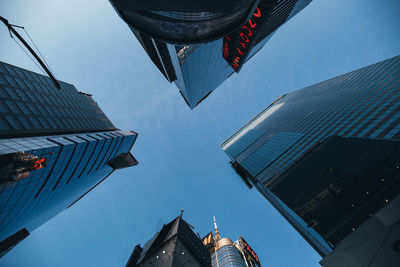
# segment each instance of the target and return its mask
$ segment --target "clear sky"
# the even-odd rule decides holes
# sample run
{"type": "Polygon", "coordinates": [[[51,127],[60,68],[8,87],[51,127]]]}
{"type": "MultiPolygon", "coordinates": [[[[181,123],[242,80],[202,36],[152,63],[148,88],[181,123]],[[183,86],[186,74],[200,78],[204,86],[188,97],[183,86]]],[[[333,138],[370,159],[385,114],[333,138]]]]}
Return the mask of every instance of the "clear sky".
{"type": "MultiPolygon", "coordinates": [[[[74,84],[81,91],[90,93],[117,127],[140,133],[132,152],[140,163],[135,167],[116,172],[71,208],[61,213],[31,233],[29,237],[0,260],[0,266],[124,266],[136,244],[145,242],[155,234],[159,222],[166,223],[178,215],[181,208],[185,209],[184,218],[203,236],[212,229],[212,216],[215,215],[222,235],[235,240],[241,234],[258,254],[263,266],[304,267],[319,266],[320,257],[255,189],[249,190],[229,166],[227,157],[220,147],[221,143],[281,95],[379,61],[400,54],[400,0],[315,0],[279,30],[260,52],[243,67],[240,73],[232,76],[193,111],[189,109],[173,84],[169,84],[150,60],[128,27],[117,15],[107,0],[31,0],[0,1],[0,15],[6,17],[11,23],[25,26],[45,57],[58,79],[74,84]]],[[[37,68],[12,40],[4,26],[0,25],[0,60],[8,63],[39,72],[37,68]]]]}

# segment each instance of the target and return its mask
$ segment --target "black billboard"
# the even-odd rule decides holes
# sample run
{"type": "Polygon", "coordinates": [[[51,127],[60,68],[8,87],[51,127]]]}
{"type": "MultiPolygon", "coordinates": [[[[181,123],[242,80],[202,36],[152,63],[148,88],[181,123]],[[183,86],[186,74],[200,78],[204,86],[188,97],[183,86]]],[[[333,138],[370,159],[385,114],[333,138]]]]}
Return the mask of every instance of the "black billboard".
{"type": "Polygon", "coordinates": [[[235,71],[235,72],[239,72],[246,58],[255,44],[256,36],[263,28],[270,12],[270,5],[267,6],[265,3],[261,3],[256,8],[252,15],[246,24],[241,27],[239,31],[235,32],[224,37],[223,42],[223,57],[228,63],[235,71]]]}

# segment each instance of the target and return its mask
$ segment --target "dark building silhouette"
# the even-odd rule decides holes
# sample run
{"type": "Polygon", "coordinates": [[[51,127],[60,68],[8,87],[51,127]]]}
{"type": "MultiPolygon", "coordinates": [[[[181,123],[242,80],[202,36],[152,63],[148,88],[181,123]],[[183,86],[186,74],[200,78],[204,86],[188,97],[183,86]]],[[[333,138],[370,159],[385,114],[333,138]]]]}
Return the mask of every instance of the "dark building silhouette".
{"type": "Polygon", "coordinates": [[[29,235],[30,232],[76,202],[110,175],[114,170],[136,165],[137,161],[129,152],[137,137],[135,132],[118,130],[104,114],[90,95],[79,92],[70,84],[61,82],[59,90],[48,77],[4,63],[0,61],[0,257],[29,235]]]}
{"type": "Polygon", "coordinates": [[[200,239],[193,231],[188,223],[179,216],[169,223],[163,226],[163,228],[151,239],[142,248],[139,244],[135,247],[130,257],[126,267],[162,266],[163,267],[181,267],[185,266],[196,267],[211,267],[211,257],[209,252],[200,239]]]}
{"type": "Polygon", "coordinates": [[[230,138],[221,145],[231,160],[231,165],[248,187],[255,186],[324,259],[321,263],[324,266],[395,266],[400,262],[400,256],[393,247],[400,234],[400,94],[400,55],[285,95],[280,97],[230,138]]]}
{"type": "Polygon", "coordinates": [[[239,71],[243,65],[264,46],[278,28],[309,4],[312,0],[289,0],[231,1],[227,0],[217,1],[148,1],[142,4],[138,1],[118,0],[109,0],[119,15],[128,25],[152,61],[168,81],[175,83],[189,107],[193,109],[224,81],[235,72],[239,71]]]}

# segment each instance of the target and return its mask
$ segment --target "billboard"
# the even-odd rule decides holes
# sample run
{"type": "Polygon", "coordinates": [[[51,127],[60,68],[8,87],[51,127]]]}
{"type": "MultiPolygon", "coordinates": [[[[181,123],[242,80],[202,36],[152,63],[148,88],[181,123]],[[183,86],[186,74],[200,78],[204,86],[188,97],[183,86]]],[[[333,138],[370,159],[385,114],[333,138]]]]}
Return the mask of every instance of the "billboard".
{"type": "Polygon", "coordinates": [[[238,31],[224,37],[223,42],[223,57],[234,70],[238,73],[246,58],[255,44],[255,40],[258,32],[263,28],[268,17],[269,9],[260,4],[256,9],[246,24],[238,31]]]}
{"type": "Polygon", "coordinates": [[[247,262],[251,262],[251,265],[248,266],[254,266],[261,267],[261,264],[257,255],[253,249],[250,246],[244,239],[241,235],[239,238],[239,242],[240,248],[244,254],[247,262]]]}

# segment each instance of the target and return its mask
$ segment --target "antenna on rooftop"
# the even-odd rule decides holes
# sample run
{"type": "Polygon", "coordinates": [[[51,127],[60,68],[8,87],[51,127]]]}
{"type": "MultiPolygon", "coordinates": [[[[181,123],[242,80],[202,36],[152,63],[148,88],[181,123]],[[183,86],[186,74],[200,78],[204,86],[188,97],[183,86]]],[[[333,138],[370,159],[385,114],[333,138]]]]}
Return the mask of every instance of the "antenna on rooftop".
{"type": "MultiPolygon", "coordinates": [[[[8,20],[1,16],[0,15],[0,20],[4,23],[9,30],[12,39],[13,37],[13,33],[29,51],[34,57],[38,62],[40,65],[48,75],[53,82],[56,87],[60,89],[61,88],[59,83],[50,70],[46,65],[36,53],[29,45],[14,28],[15,27],[22,28],[27,33],[24,27],[19,26],[15,25],[9,23],[8,20]]],[[[39,53],[41,54],[39,50],[33,41],[29,36],[29,34],[27,34],[30,39],[35,46],[39,53]]]]}
{"type": "Polygon", "coordinates": [[[218,229],[216,221],[215,216],[213,216],[215,231],[216,241],[219,241],[221,239],[218,229]]]}

